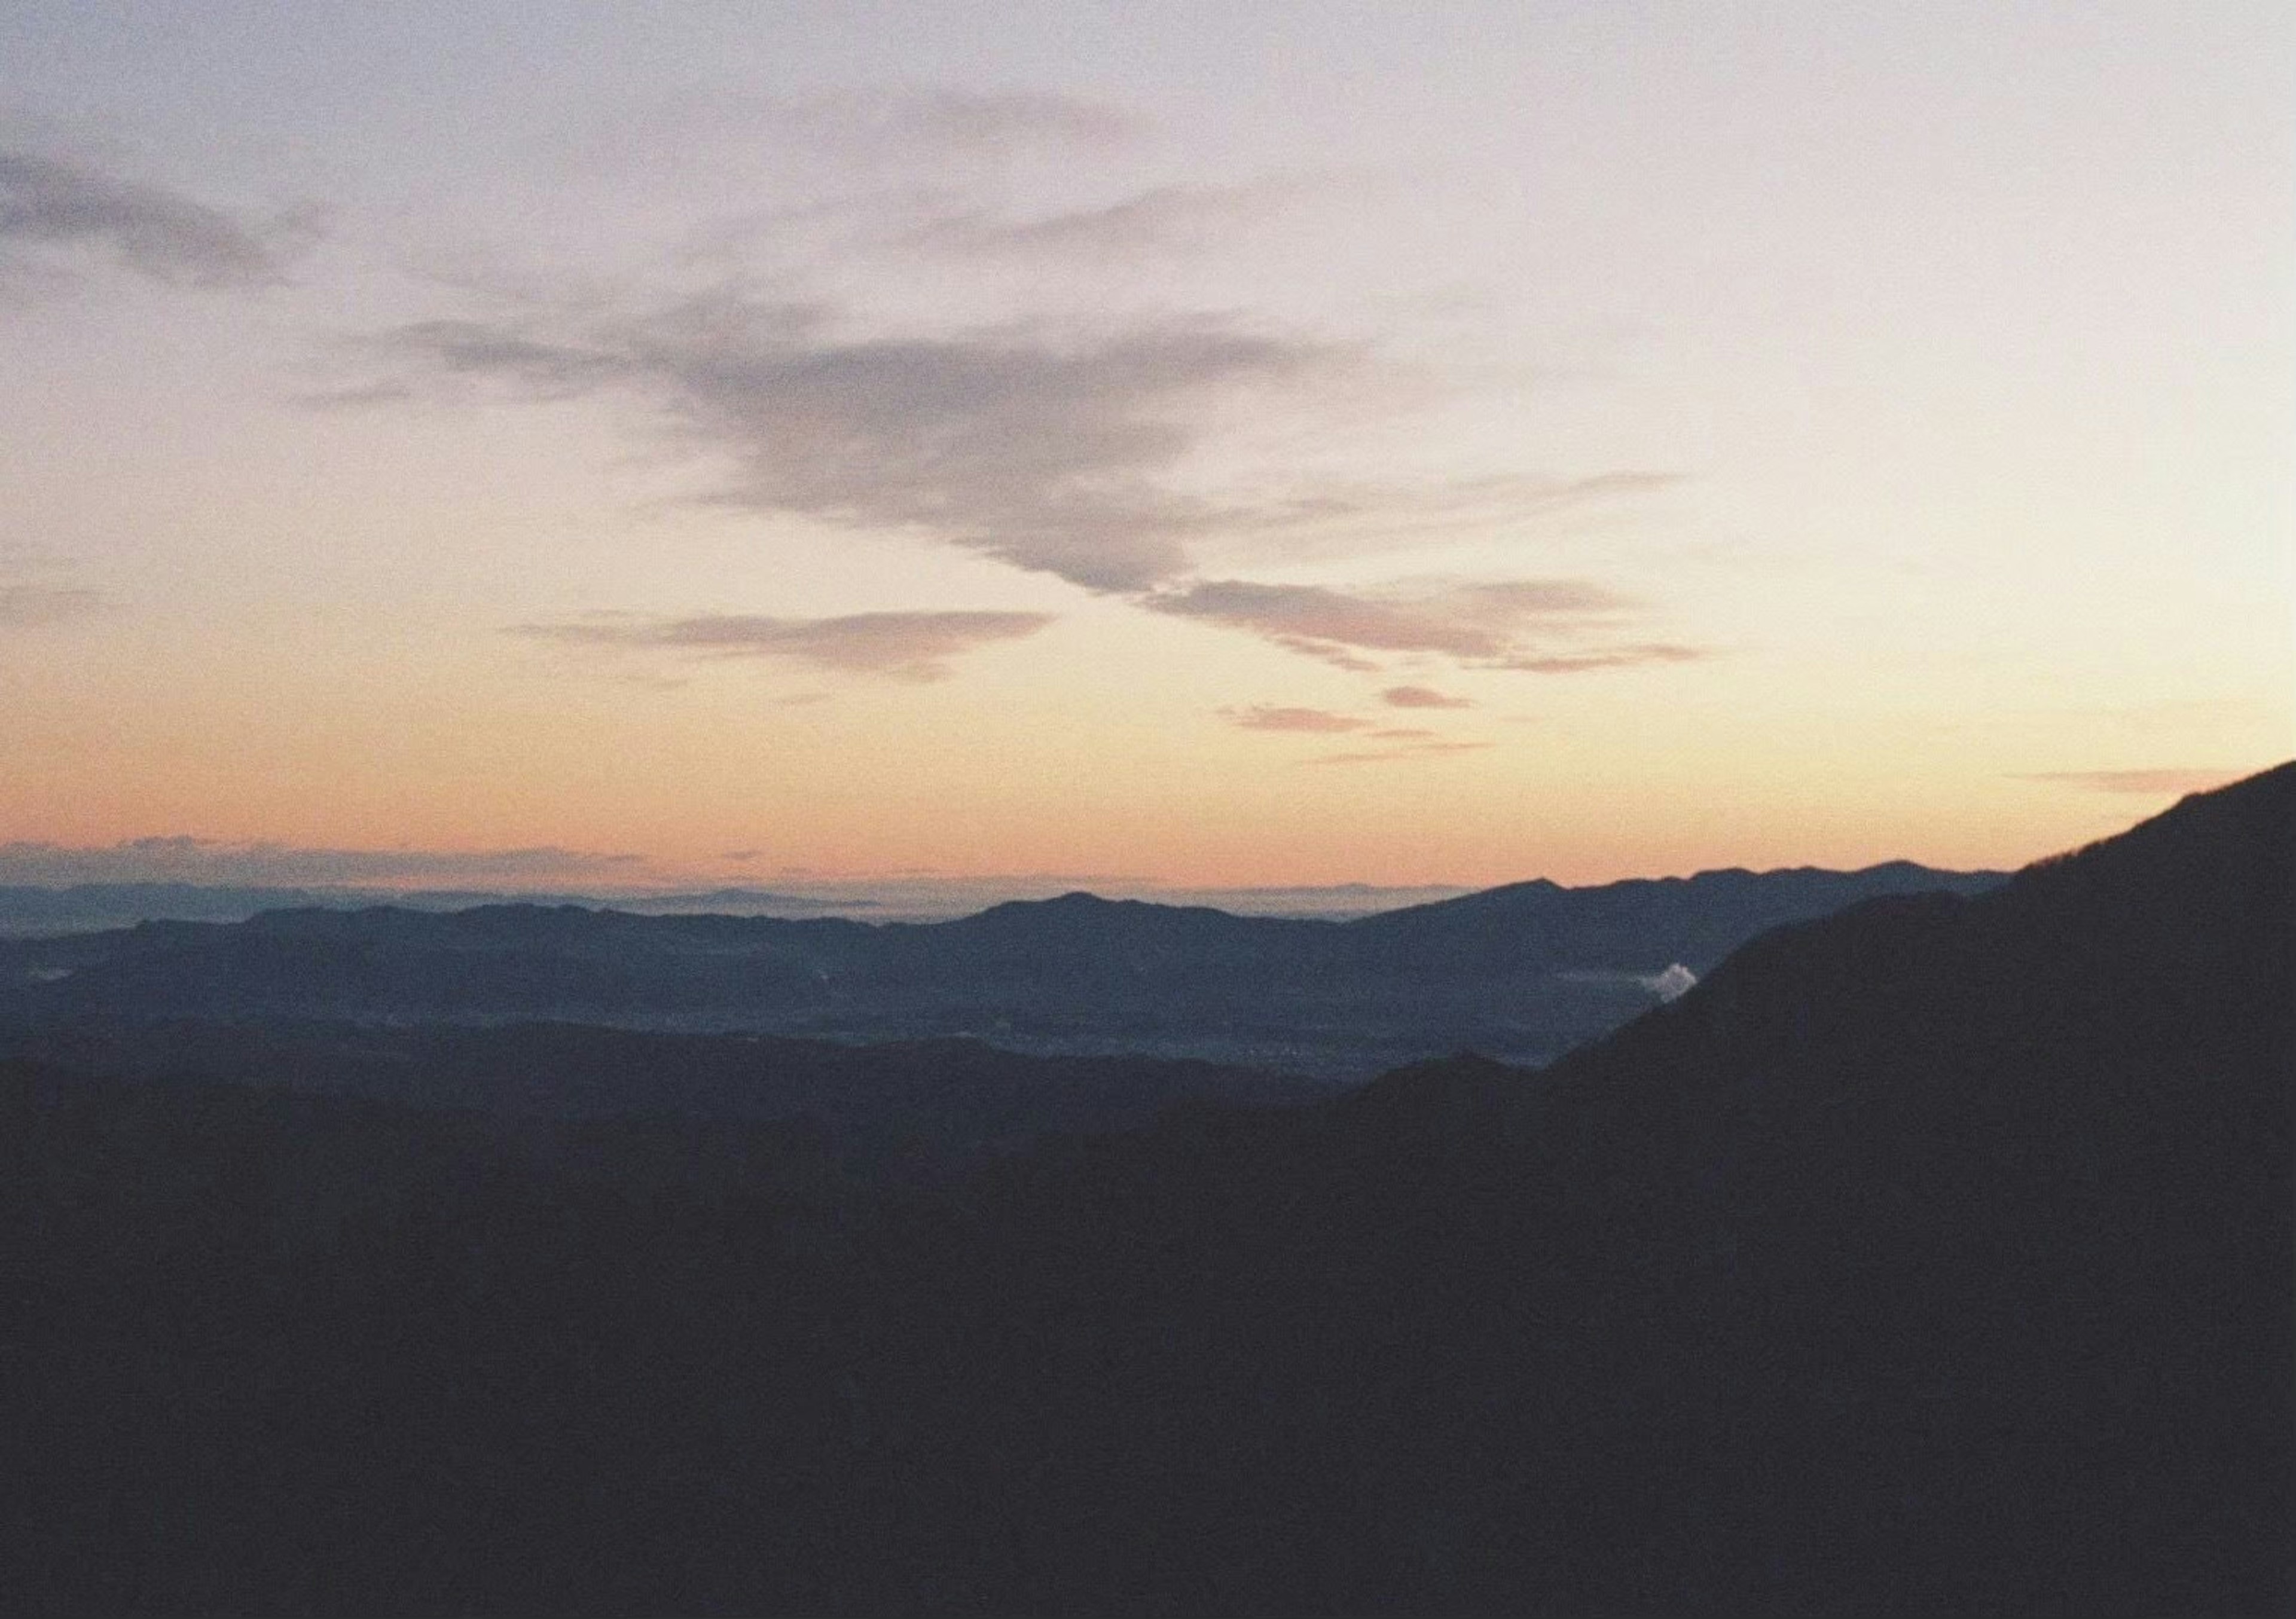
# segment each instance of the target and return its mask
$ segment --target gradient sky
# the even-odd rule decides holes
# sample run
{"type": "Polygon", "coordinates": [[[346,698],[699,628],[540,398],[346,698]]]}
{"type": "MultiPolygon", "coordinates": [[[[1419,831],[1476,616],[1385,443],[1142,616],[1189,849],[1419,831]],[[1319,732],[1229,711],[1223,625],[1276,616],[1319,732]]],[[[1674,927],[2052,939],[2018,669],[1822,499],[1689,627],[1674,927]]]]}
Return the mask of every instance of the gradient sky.
{"type": "Polygon", "coordinates": [[[2296,752],[2295,26],[2284,4],[140,4],[13,0],[0,27],[0,882],[131,877],[575,886],[919,876],[1171,886],[1590,881],[1734,864],[2012,864],[2118,829],[2187,791],[2296,752]]]}

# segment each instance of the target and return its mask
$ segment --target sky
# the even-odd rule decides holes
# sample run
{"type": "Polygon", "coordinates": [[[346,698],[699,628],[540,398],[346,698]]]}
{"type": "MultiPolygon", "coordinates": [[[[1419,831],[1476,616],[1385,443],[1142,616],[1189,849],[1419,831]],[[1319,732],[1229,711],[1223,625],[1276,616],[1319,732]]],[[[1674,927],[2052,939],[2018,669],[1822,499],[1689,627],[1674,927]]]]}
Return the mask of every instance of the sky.
{"type": "Polygon", "coordinates": [[[1589,882],[1735,865],[2021,864],[2296,751],[2296,22],[2282,4],[230,4],[14,0],[0,26],[0,883],[149,879],[554,887],[964,884],[967,893],[1589,882]]]}

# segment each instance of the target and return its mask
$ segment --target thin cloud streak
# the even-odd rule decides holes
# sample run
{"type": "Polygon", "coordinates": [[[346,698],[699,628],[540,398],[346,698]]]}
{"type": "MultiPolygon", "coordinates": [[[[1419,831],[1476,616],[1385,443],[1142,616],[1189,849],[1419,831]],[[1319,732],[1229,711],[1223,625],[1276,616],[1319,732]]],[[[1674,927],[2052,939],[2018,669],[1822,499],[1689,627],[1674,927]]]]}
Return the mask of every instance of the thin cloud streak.
{"type": "Polygon", "coordinates": [[[1364,730],[1371,722],[1317,708],[1260,706],[1222,711],[1240,728],[1255,731],[1302,733],[1333,733],[1364,730]]]}
{"type": "Polygon", "coordinates": [[[929,157],[955,150],[1006,153],[1032,147],[1063,153],[1082,150],[1105,152],[1144,134],[1144,120],[1113,103],[1070,94],[1028,91],[977,91],[951,86],[891,86],[833,92],[765,104],[767,123],[781,132],[840,148],[892,149],[929,157]]]}
{"type": "Polygon", "coordinates": [[[1574,674],[1652,665],[1666,665],[1703,660],[1715,655],[1710,650],[1674,643],[1642,643],[1597,649],[1583,652],[1509,658],[1488,666],[1510,671],[1549,675],[1574,674]]]}
{"type": "Polygon", "coordinates": [[[882,85],[791,96],[698,85],[636,101],[603,119],[572,154],[579,167],[613,171],[709,168],[813,167],[849,173],[946,171],[955,166],[1005,163],[1020,158],[1103,159],[1137,142],[1149,131],[1148,120],[1125,107],[1093,98],[1039,91],[982,91],[945,86],[882,85]]]}
{"type": "Polygon", "coordinates": [[[1389,706],[1409,709],[1463,709],[1475,707],[1472,699],[1446,694],[1425,686],[1402,685],[1386,689],[1380,693],[1382,700],[1389,706]]]}
{"type": "Polygon", "coordinates": [[[0,586],[0,630],[38,628],[91,617],[102,611],[107,603],[101,593],[88,588],[11,585],[0,586]]]}
{"type": "Polygon", "coordinates": [[[509,634],[583,645],[665,650],[720,657],[782,658],[834,671],[928,683],[949,678],[949,659],[981,646],[1034,634],[1054,620],[1052,615],[1031,612],[969,611],[887,611],[816,618],[786,618],[742,615],[708,615],[685,617],[647,618],[617,615],[512,626],[509,634]]]}
{"type": "Polygon", "coordinates": [[[1427,740],[1404,743],[1386,749],[1349,752],[1321,756],[1300,762],[1304,765],[1324,766],[1395,763],[1440,757],[1488,749],[1496,744],[1480,740],[1427,740]]]}
{"type": "Polygon", "coordinates": [[[887,233],[888,245],[964,258],[999,258],[1095,265],[1132,262],[1143,255],[1187,252],[1223,244],[1239,230],[1267,216],[1292,189],[1274,184],[1250,186],[1178,185],[1154,186],[1111,204],[1018,219],[978,208],[945,208],[887,233]]]}
{"type": "Polygon", "coordinates": [[[1563,480],[1513,475],[1477,477],[1428,483],[1334,483],[1306,494],[1267,501],[1253,515],[1252,525],[1262,531],[1344,533],[1351,527],[1392,531],[1398,523],[1406,532],[1442,532],[1468,527],[1484,530],[1515,520],[1575,510],[1595,503],[1660,492],[1687,481],[1685,474],[1655,470],[1621,469],[1563,480]]]}
{"type": "MultiPolygon", "coordinates": [[[[1358,671],[1378,667],[1365,654],[1439,655],[1469,667],[1554,674],[1705,657],[1700,649],[1665,643],[1542,649],[1534,642],[1558,639],[1583,642],[1588,634],[1609,627],[1636,603],[1603,587],[1580,579],[1492,581],[1398,587],[1376,593],[1313,585],[1203,579],[1147,595],[1140,603],[1154,611],[1220,625],[1257,634],[1278,645],[1358,671]]],[[[1395,706],[1431,707],[1464,706],[1423,686],[1389,688],[1407,694],[1395,706]]]]}

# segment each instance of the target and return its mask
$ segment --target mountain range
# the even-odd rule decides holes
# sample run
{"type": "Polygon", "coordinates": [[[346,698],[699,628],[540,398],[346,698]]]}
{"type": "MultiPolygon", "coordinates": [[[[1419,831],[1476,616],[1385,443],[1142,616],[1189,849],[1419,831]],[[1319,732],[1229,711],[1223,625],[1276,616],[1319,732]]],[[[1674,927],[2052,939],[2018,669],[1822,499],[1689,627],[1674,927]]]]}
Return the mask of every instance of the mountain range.
{"type": "MultiPolygon", "coordinates": [[[[1199,1095],[1113,1136],[1053,1132],[946,1180],[863,1196],[809,1175],[787,1124],[702,1114],[508,1107],[454,1058],[388,1102],[365,1080],[318,1095],[251,1043],[242,1083],[93,1042],[0,1059],[0,1421],[12,1438],[0,1537],[14,1607],[45,1613],[2063,1615],[2273,1614],[2296,1600],[2296,1202],[2290,1128],[2296,1070],[2296,765],[2189,800],[2124,836],[2027,869],[1986,894],[1889,896],[1763,934],[1680,996],[1538,1075],[1475,1058],[1423,1062],[1307,1105],[1244,1108],[1199,1095]]],[[[611,1074],[628,1046],[560,1029],[561,1072],[611,1074]]],[[[423,1067],[419,1042],[383,1043],[373,1061],[423,1067]]],[[[229,1071],[233,1048],[209,1041],[194,1067],[229,1071]]]]}
{"type": "Polygon", "coordinates": [[[85,1014],[475,1022],[538,1018],[660,1029],[755,1031],[848,1040],[972,1036],[1036,1052],[1182,1056],[1360,1078],[1395,1064],[1464,1048],[1538,1063],[1632,1017],[1762,930],[1886,894],[1983,892],[2002,879],[1896,863],[1854,872],[1725,871],[1574,889],[1537,880],[1343,921],[1253,916],[1074,894],[1053,900],[1007,903],[960,920],[922,924],[720,915],[643,915],[573,906],[489,905],[447,912],[398,907],[285,909],[236,922],[149,921],[126,929],[0,942],[0,1017],[49,1018],[85,1014]]]}

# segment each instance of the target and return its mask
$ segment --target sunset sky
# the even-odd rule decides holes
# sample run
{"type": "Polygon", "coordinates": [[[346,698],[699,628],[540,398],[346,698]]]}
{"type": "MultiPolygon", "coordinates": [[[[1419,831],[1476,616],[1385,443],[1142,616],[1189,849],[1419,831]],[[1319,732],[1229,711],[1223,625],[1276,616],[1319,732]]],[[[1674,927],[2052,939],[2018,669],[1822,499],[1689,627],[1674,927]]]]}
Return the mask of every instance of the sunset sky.
{"type": "Polygon", "coordinates": [[[0,36],[0,884],[134,878],[565,887],[988,879],[987,889],[1594,881],[1726,865],[2019,864],[2296,752],[2296,24],[2282,0],[2139,4],[138,4],[12,0],[0,36]]]}

